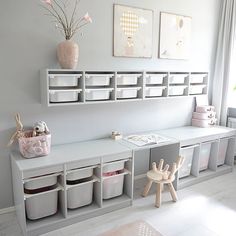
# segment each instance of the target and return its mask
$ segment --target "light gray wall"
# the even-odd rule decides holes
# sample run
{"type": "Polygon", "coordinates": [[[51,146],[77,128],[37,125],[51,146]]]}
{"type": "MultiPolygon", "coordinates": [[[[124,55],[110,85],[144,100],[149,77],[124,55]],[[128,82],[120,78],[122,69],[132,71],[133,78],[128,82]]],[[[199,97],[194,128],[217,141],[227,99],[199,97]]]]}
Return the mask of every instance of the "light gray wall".
{"type": "MultiPolygon", "coordinates": [[[[43,107],[40,103],[39,78],[39,70],[43,68],[57,68],[55,53],[56,46],[62,39],[39,6],[40,0],[26,0],[22,1],[9,0],[0,2],[0,131],[0,209],[13,205],[12,196],[11,173],[8,149],[6,144],[15,126],[13,116],[16,112],[20,112],[24,126],[30,126],[37,120],[45,120],[48,124],[53,135],[53,144],[64,143],[104,137],[110,134],[112,130],[118,130],[124,133],[130,133],[147,130],[160,129],[190,124],[190,119],[194,102],[192,98],[183,98],[155,101],[129,102],[125,103],[49,108],[43,107]]],[[[79,70],[180,70],[211,71],[215,47],[219,6],[220,0],[131,0],[82,0],[80,6],[80,15],[88,11],[92,17],[94,22],[83,30],[85,37],[77,37],[80,47],[79,70]],[[153,59],[138,59],[116,58],[112,57],[113,2],[134,6],[146,8],[154,10],[154,18],[153,59]],[[192,20],[192,48],[191,59],[187,61],[157,60],[159,21],[159,11],[171,12],[191,16],[192,20]]]]}

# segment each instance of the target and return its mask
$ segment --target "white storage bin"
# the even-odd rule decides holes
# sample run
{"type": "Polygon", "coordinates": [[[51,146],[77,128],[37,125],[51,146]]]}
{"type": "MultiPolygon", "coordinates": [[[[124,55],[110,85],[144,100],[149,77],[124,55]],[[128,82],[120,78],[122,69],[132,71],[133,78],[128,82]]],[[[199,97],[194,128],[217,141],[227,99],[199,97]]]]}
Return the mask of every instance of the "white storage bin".
{"type": "Polygon", "coordinates": [[[105,89],[87,89],[85,90],[86,100],[109,100],[111,91],[113,91],[113,88],[105,88],[107,89],[103,88],[105,89]]]}
{"type": "Polygon", "coordinates": [[[117,77],[117,85],[136,85],[138,80],[138,76],[139,77],[142,75],[140,74],[118,74],[117,77]]]}
{"type": "Polygon", "coordinates": [[[91,204],[93,199],[93,182],[88,182],[90,183],[84,183],[80,185],[73,187],[69,188],[67,191],[67,206],[69,209],[73,209],[81,207],[87,205],[91,204]]]}
{"type": "Polygon", "coordinates": [[[185,78],[188,77],[188,74],[170,74],[169,79],[169,84],[184,84],[185,82],[185,78]]]}
{"type": "Polygon", "coordinates": [[[26,199],[25,203],[27,219],[34,220],[53,215],[57,212],[58,198],[58,192],[56,191],[52,192],[46,192],[42,194],[31,197],[26,199]]]}
{"type": "Polygon", "coordinates": [[[194,94],[203,94],[204,91],[203,91],[206,86],[207,85],[191,85],[189,89],[189,94],[193,95],[194,94]]]}
{"type": "Polygon", "coordinates": [[[167,87],[163,86],[159,86],[157,87],[146,87],[146,92],[145,96],[148,97],[155,97],[162,96],[163,92],[163,90],[167,87]]]}
{"type": "Polygon", "coordinates": [[[142,87],[131,87],[127,88],[117,88],[117,99],[130,98],[137,98],[138,94],[138,90],[142,89],[140,88],[142,87]]]}
{"type": "Polygon", "coordinates": [[[109,177],[103,180],[103,199],[108,199],[122,195],[123,193],[124,175],[116,175],[109,177]]]}
{"type": "Polygon", "coordinates": [[[217,165],[223,165],[225,162],[226,155],[228,146],[228,139],[221,139],[219,145],[219,149],[218,158],[217,165]]]}
{"type": "Polygon", "coordinates": [[[103,169],[103,171],[101,172],[105,173],[117,171],[125,169],[124,168],[125,160],[120,161],[112,162],[104,164],[103,169]]]}
{"type": "Polygon", "coordinates": [[[202,106],[197,106],[196,108],[196,112],[200,113],[211,112],[215,112],[215,107],[214,106],[204,105],[202,106]]]}
{"type": "Polygon", "coordinates": [[[72,75],[67,74],[63,75],[62,74],[60,75],[49,75],[49,86],[52,87],[74,87],[78,86],[78,79],[81,78],[82,74],[72,75]]]}
{"type": "Polygon", "coordinates": [[[49,93],[49,101],[52,102],[71,102],[78,101],[78,95],[81,91],[81,89],[76,89],[78,90],[50,90],[49,93]]]}
{"type": "Polygon", "coordinates": [[[190,79],[190,83],[203,83],[204,82],[204,78],[208,75],[206,74],[191,74],[190,79]]]}
{"type": "Polygon", "coordinates": [[[85,85],[88,86],[109,86],[110,84],[110,80],[113,75],[111,74],[88,74],[86,75],[85,76],[85,85]]]}
{"type": "Polygon", "coordinates": [[[211,147],[211,143],[203,143],[202,145],[201,143],[199,158],[199,169],[200,171],[204,170],[208,168],[209,159],[210,157],[211,147]]]}
{"type": "Polygon", "coordinates": [[[180,151],[180,156],[184,157],[184,162],[182,166],[179,170],[179,178],[185,177],[190,175],[192,164],[193,157],[194,151],[194,147],[187,147],[185,148],[181,148],[180,151]]]}
{"type": "Polygon", "coordinates": [[[152,84],[152,85],[159,84],[163,84],[163,79],[168,75],[166,74],[147,74],[146,77],[146,84],[149,84],[147,85],[152,84]]]}
{"type": "Polygon", "coordinates": [[[214,118],[216,117],[216,113],[214,112],[209,112],[203,113],[193,112],[193,114],[192,118],[195,119],[205,120],[209,119],[214,118]]]}
{"type": "Polygon", "coordinates": [[[169,96],[171,96],[184,95],[185,89],[188,87],[186,86],[182,86],[178,85],[180,86],[170,86],[169,89],[169,96]]]}
{"type": "Polygon", "coordinates": [[[35,178],[36,179],[32,178],[33,179],[29,181],[24,184],[24,188],[28,190],[32,190],[41,188],[55,185],[57,184],[57,176],[51,176],[47,177],[41,176],[43,177],[35,178]]]}
{"type": "Polygon", "coordinates": [[[68,172],[66,179],[70,181],[86,178],[88,178],[92,176],[93,174],[93,168],[83,168],[85,169],[81,168],[83,169],[72,170],[69,174],[68,172]]]}

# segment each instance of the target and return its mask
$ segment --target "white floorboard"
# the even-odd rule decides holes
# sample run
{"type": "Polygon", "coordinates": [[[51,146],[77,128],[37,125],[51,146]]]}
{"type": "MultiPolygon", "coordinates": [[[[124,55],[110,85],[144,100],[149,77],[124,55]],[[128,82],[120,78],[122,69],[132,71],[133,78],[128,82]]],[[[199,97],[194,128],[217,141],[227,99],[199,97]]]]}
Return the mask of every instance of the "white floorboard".
{"type": "MultiPolygon", "coordinates": [[[[233,173],[227,174],[178,191],[179,202],[175,203],[172,202],[169,193],[163,192],[163,203],[160,209],[154,207],[155,196],[151,195],[146,198],[138,198],[134,202],[134,206],[117,211],[98,217],[75,224],[43,235],[47,236],[94,236],[113,228],[140,219],[145,220],[165,236],[236,236],[236,228],[234,224],[236,223],[236,170],[233,173]]],[[[0,236],[21,236],[20,230],[15,217],[14,213],[0,215],[0,236]]],[[[139,196],[141,189],[137,187],[135,196],[139,196]]]]}

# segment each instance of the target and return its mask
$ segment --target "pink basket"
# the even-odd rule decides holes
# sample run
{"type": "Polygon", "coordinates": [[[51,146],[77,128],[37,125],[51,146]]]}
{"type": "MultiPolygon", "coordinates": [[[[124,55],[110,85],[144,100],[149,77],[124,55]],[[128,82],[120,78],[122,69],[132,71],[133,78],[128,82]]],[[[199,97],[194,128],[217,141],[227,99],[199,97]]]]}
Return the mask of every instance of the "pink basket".
{"type": "Polygon", "coordinates": [[[18,140],[20,152],[24,158],[32,158],[41,156],[45,156],[49,154],[50,153],[51,143],[51,134],[44,135],[33,137],[32,136],[32,131],[25,131],[23,137],[19,137],[18,140]]]}

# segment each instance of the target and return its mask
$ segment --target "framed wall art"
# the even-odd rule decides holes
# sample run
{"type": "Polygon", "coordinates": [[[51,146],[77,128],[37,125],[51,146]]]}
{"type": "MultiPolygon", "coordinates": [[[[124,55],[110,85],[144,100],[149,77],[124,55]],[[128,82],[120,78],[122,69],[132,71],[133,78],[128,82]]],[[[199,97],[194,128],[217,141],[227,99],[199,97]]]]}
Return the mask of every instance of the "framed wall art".
{"type": "Polygon", "coordinates": [[[123,57],[130,57],[151,58],[152,56],[152,50],[153,28],[153,11],[139,8],[132,7],[121,5],[114,5],[114,31],[113,54],[114,56],[123,57]]]}
{"type": "Polygon", "coordinates": [[[159,53],[159,58],[172,59],[189,59],[190,54],[191,38],[191,24],[192,18],[187,16],[178,15],[169,13],[161,12],[160,21],[160,30],[159,53]]]}

